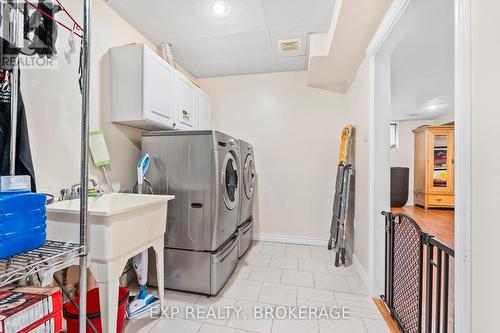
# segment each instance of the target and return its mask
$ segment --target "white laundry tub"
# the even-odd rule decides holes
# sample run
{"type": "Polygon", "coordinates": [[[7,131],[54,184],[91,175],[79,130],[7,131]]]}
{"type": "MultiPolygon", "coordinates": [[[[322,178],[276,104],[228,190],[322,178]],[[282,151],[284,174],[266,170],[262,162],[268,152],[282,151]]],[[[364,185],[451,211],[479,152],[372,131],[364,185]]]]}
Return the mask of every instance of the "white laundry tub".
{"type": "MultiPolygon", "coordinates": [[[[117,193],[103,194],[100,198],[88,198],[88,251],[92,262],[106,262],[124,256],[138,248],[143,247],[154,239],[164,235],[166,231],[167,204],[174,196],[146,195],[117,193]]],[[[70,241],[79,242],[79,199],[64,201],[56,202],[47,206],[47,238],[53,240],[70,241]]]]}
{"type": "MultiPolygon", "coordinates": [[[[155,249],[156,255],[157,279],[163,282],[163,267],[164,263],[163,253],[168,201],[174,199],[174,196],[147,195],[112,193],[96,198],[88,198],[88,252],[91,270],[99,286],[101,310],[101,317],[103,332],[116,332],[116,321],[119,278],[129,258],[151,247],[155,249]]],[[[47,238],[53,240],[79,242],[79,212],[80,206],[79,199],[56,202],[47,206],[47,238]]],[[[160,304],[163,305],[163,293],[159,292],[160,304]]],[[[161,291],[164,284],[158,286],[161,291]]]]}

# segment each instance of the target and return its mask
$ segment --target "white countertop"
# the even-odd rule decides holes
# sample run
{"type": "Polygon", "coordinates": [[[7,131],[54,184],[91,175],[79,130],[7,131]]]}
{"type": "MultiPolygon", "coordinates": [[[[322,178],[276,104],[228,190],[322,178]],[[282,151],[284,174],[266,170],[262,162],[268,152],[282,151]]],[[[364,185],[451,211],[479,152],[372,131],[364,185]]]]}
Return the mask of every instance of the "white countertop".
{"type": "MultiPolygon", "coordinates": [[[[94,216],[110,216],[125,213],[133,210],[168,202],[170,200],[176,198],[172,195],[146,195],[119,193],[110,193],[94,198],[88,198],[88,214],[94,216]]],[[[68,200],[55,202],[47,206],[47,213],[54,213],[79,214],[80,210],[80,199],[75,199],[73,200],[68,200]]]]}

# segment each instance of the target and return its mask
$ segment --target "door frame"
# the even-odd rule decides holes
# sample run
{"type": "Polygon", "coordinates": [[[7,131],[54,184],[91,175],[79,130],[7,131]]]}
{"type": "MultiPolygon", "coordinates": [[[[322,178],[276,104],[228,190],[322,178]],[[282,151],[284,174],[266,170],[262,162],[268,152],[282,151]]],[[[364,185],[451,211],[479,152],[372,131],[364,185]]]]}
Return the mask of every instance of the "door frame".
{"type": "MultiPolygon", "coordinates": [[[[472,121],[471,90],[471,0],[454,0],[455,50],[455,95],[454,99],[455,109],[455,284],[455,333],[471,333],[471,273],[472,255],[471,251],[472,209],[472,200],[471,196],[472,186],[472,137],[471,125],[472,121]]],[[[373,38],[367,50],[370,69],[369,152],[369,212],[369,290],[372,295],[378,295],[383,288],[381,283],[384,272],[383,265],[380,265],[380,251],[383,247],[380,231],[383,220],[380,215],[380,210],[390,208],[381,206],[376,196],[380,197],[380,182],[385,182],[383,192],[390,181],[389,173],[375,177],[377,169],[385,166],[376,155],[377,149],[375,142],[377,134],[376,117],[378,94],[376,87],[377,81],[377,56],[387,38],[411,2],[416,0],[394,0],[385,17],[373,38]]]]}

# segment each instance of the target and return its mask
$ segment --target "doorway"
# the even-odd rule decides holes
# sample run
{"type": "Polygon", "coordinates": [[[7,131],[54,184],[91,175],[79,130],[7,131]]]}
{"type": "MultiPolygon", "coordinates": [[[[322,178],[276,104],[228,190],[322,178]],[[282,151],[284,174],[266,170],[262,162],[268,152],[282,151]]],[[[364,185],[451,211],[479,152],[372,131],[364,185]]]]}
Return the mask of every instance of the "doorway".
{"type": "MultiPolygon", "coordinates": [[[[413,214],[429,213],[429,206],[414,195],[418,194],[415,181],[415,137],[413,131],[424,125],[437,126],[445,124],[453,125],[454,131],[450,141],[444,143],[440,134],[433,147],[429,147],[429,159],[437,163],[430,173],[430,182],[439,189],[452,187],[454,196],[452,208],[430,211],[430,221],[437,218],[435,212],[447,215],[444,222],[449,227],[439,237],[444,238],[456,248],[457,262],[455,268],[456,313],[455,332],[468,332],[470,314],[467,291],[470,284],[470,257],[465,255],[470,247],[470,236],[466,233],[470,228],[470,198],[465,193],[470,185],[470,163],[467,159],[470,155],[470,82],[468,78],[470,50],[468,20],[469,0],[434,1],[430,0],[403,0],[394,2],[369,47],[371,82],[370,139],[370,261],[369,276],[370,290],[373,295],[384,294],[385,240],[385,224],[380,212],[390,210],[390,192],[391,166],[403,166],[408,168],[409,193],[408,202],[413,214]],[[452,171],[440,160],[440,156],[449,161],[445,151],[453,143],[456,148],[453,159],[454,165],[452,171]]],[[[425,216],[421,221],[423,227],[429,229],[429,234],[434,224],[426,224],[425,216]]]]}

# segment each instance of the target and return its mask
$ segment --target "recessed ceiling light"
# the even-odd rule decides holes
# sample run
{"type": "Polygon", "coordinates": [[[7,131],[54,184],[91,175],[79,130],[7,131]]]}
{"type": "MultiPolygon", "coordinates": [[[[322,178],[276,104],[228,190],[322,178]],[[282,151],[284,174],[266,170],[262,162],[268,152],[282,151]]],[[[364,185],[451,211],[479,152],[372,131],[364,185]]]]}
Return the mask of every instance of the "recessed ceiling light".
{"type": "Polygon", "coordinates": [[[217,0],[212,3],[211,10],[214,15],[217,16],[221,17],[226,15],[229,13],[230,9],[227,3],[223,1],[219,0],[217,0]]]}

